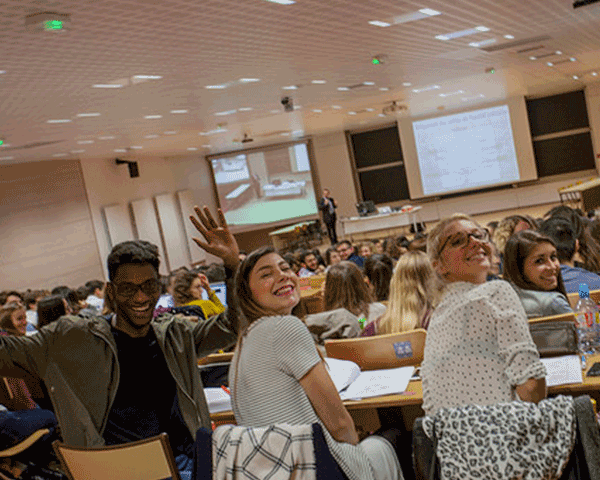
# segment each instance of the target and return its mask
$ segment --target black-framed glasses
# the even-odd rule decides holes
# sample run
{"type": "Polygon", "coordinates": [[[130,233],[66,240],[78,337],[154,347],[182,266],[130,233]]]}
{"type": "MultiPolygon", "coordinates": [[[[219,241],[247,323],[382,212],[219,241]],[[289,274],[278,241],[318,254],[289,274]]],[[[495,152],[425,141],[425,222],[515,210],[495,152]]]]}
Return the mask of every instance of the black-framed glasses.
{"type": "Polygon", "coordinates": [[[461,232],[451,236],[446,239],[439,250],[438,256],[447,246],[454,248],[461,248],[467,245],[471,237],[477,241],[486,243],[490,241],[489,232],[485,229],[479,228],[469,232],[461,232]]]}
{"type": "Polygon", "coordinates": [[[150,296],[155,294],[159,292],[160,288],[160,283],[158,279],[150,279],[140,284],[136,284],[128,282],[120,283],[115,285],[116,294],[120,296],[129,298],[134,296],[140,289],[145,294],[150,296]]]}

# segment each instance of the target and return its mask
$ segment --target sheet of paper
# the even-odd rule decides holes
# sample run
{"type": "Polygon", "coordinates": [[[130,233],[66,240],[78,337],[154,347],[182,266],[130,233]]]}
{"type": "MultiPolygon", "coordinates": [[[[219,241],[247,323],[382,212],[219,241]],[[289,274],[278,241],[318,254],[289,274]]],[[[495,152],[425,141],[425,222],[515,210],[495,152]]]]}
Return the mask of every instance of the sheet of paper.
{"type": "Polygon", "coordinates": [[[332,358],[324,358],[327,365],[330,376],[338,392],[341,391],[353,382],[361,373],[360,367],[355,363],[351,361],[332,358]]]}
{"type": "Polygon", "coordinates": [[[396,394],[404,392],[407,387],[414,370],[412,366],[381,370],[363,371],[360,375],[341,395],[342,400],[353,399],[360,399],[392,394],[396,394]]]}
{"type": "Polygon", "coordinates": [[[204,388],[204,390],[210,414],[215,413],[232,410],[231,403],[231,398],[229,394],[225,392],[222,388],[217,388],[212,387],[208,388],[204,388]]]}
{"type": "Polygon", "coordinates": [[[541,361],[546,367],[547,372],[546,381],[547,386],[552,386],[568,384],[582,383],[583,381],[581,363],[579,357],[576,355],[565,356],[546,358],[542,358],[541,361]]]}

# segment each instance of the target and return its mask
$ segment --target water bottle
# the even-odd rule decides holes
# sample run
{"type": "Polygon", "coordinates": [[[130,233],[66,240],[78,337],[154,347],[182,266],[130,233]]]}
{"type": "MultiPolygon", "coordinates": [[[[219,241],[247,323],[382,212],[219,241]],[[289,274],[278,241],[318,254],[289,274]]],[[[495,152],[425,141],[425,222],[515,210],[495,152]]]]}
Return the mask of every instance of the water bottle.
{"type": "Polygon", "coordinates": [[[595,353],[597,347],[596,336],[596,331],[597,319],[599,312],[597,305],[589,298],[589,289],[587,284],[579,284],[579,299],[574,311],[576,316],[578,339],[578,348],[582,363],[582,368],[585,369],[587,365],[587,358],[595,353]]]}

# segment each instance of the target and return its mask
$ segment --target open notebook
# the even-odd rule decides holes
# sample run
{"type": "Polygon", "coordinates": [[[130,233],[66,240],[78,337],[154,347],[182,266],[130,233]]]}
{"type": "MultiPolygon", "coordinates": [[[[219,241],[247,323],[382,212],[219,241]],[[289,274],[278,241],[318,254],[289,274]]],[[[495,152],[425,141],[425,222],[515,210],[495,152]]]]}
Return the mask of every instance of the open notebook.
{"type": "MultiPolygon", "coordinates": [[[[379,370],[373,370],[362,372],[356,363],[344,360],[326,358],[325,360],[332,380],[343,400],[366,398],[405,392],[414,370],[413,366],[379,370]]],[[[204,388],[210,413],[216,413],[231,410],[231,397],[223,388],[204,388]]]]}

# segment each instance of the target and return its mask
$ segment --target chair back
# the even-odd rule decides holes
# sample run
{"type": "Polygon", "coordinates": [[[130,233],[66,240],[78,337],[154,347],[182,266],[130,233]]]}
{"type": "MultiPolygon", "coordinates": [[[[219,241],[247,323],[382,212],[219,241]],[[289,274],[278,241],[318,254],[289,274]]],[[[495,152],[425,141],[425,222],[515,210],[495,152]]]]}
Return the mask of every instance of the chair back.
{"type": "Polygon", "coordinates": [[[422,362],[426,336],[426,332],[423,328],[399,333],[347,339],[329,340],[325,341],[325,349],[328,357],[352,361],[359,365],[362,370],[370,370],[391,368],[414,365],[418,365],[422,362]]]}
{"type": "Polygon", "coordinates": [[[124,444],[105,447],[76,447],[68,446],[58,440],[52,443],[54,450],[70,480],[163,480],[169,478],[176,480],[181,480],[169,442],[167,434],[163,433],[154,437],[124,444]]]}
{"type": "Polygon", "coordinates": [[[233,356],[233,352],[229,352],[227,353],[211,354],[207,356],[198,359],[197,363],[199,366],[204,365],[215,363],[222,363],[231,362],[233,356]]]}

